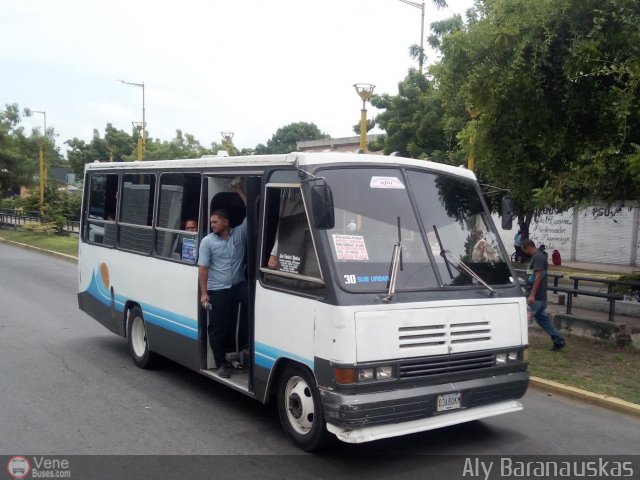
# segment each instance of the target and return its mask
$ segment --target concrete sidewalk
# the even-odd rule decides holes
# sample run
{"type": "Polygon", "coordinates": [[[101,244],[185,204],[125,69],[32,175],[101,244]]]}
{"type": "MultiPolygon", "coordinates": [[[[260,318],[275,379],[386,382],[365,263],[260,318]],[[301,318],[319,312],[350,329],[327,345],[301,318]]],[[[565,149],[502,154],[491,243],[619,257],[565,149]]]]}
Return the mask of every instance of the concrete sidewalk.
{"type": "Polygon", "coordinates": [[[593,263],[573,261],[567,261],[563,260],[560,266],[549,266],[554,270],[576,270],[598,272],[616,274],[629,274],[636,273],[640,274],[640,266],[635,266],[611,264],[593,263]]]}

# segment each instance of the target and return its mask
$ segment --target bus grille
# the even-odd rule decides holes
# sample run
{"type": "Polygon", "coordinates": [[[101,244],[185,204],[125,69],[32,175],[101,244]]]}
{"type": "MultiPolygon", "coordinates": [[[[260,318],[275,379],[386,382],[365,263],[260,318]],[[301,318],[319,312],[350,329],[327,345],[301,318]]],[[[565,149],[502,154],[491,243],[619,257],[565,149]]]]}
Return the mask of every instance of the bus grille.
{"type": "Polygon", "coordinates": [[[399,348],[406,349],[421,347],[435,346],[447,344],[457,344],[491,340],[491,329],[489,321],[471,321],[446,324],[421,326],[399,327],[399,348]]]}
{"type": "Polygon", "coordinates": [[[494,353],[470,353],[468,354],[457,354],[422,358],[410,361],[406,361],[401,363],[398,368],[398,374],[399,378],[406,378],[429,377],[444,374],[459,373],[463,373],[492,367],[494,363],[494,353]]]}

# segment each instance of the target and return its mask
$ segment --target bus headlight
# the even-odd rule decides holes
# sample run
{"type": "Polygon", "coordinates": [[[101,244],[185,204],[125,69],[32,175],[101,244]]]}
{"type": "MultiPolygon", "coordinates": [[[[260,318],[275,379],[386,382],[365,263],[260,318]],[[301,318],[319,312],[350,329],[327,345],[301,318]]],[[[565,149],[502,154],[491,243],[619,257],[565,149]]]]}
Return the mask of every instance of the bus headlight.
{"type": "Polygon", "coordinates": [[[395,377],[394,370],[392,366],[380,366],[376,367],[364,367],[358,369],[357,378],[358,383],[363,383],[367,382],[392,380],[396,378],[395,377]]]}
{"type": "MultiPolygon", "coordinates": [[[[513,351],[505,352],[501,353],[497,353],[495,357],[495,361],[496,365],[504,365],[504,364],[516,362],[520,360],[520,353],[517,349],[513,351]]],[[[523,353],[523,356],[527,354],[523,353]]]]}
{"type": "Polygon", "coordinates": [[[363,381],[370,381],[374,379],[375,377],[375,373],[373,368],[362,368],[364,369],[359,369],[358,380],[358,381],[362,382],[363,381]]]}
{"type": "Polygon", "coordinates": [[[376,379],[381,380],[389,380],[394,378],[393,369],[393,367],[389,366],[383,366],[381,367],[376,367],[375,371],[376,377],[376,379]]]}

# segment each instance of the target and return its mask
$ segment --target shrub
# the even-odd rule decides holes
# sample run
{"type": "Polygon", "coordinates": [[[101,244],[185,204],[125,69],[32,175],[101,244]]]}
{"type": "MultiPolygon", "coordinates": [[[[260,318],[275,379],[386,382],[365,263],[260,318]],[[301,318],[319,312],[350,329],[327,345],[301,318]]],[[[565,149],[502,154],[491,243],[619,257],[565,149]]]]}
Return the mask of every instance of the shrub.
{"type": "Polygon", "coordinates": [[[30,223],[23,225],[22,229],[29,232],[38,233],[44,233],[50,236],[58,233],[62,230],[59,230],[59,225],[53,222],[43,223],[30,223]]]}
{"type": "MultiPolygon", "coordinates": [[[[640,286],[636,287],[632,286],[619,285],[615,285],[614,292],[627,296],[640,302],[640,286]]],[[[618,280],[622,281],[635,282],[640,283],[640,273],[633,273],[620,276],[618,280]]]]}

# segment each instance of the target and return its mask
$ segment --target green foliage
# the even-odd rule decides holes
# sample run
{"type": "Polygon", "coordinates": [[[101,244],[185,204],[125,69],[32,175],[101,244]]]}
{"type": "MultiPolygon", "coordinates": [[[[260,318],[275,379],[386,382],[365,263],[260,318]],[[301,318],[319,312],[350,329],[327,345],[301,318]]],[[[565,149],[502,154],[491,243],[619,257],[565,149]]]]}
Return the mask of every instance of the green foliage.
{"type": "MultiPolygon", "coordinates": [[[[169,141],[161,141],[157,139],[146,142],[146,147],[144,156],[145,160],[162,160],[175,159],[198,158],[205,154],[214,153],[204,147],[197,141],[193,135],[185,133],[178,129],[175,138],[169,141]]],[[[132,160],[137,159],[137,150],[127,159],[132,160]]],[[[222,150],[224,149],[221,145],[218,149],[222,150]]]]}
{"type": "Polygon", "coordinates": [[[401,155],[417,158],[425,158],[436,152],[441,152],[447,150],[447,140],[444,134],[442,120],[443,114],[442,105],[432,82],[414,70],[410,70],[407,76],[398,86],[399,93],[395,97],[387,94],[377,95],[372,98],[372,106],[385,110],[376,117],[377,124],[387,132],[384,148],[386,154],[396,151],[401,155]]]}
{"type": "Polygon", "coordinates": [[[433,24],[429,43],[440,51],[442,60],[430,67],[427,77],[413,71],[400,83],[398,96],[381,95],[373,99],[374,105],[385,110],[377,119],[379,125],[388,132],[385,153],[393,151],[419,158],[427,156],[452,164],[463,163],[465,158],[474,157],[476,173],[481,181],[510,189],[516,211],[528,219],[538,208],[551,207],[562,210],[596,200],[631,200],[640,196],[640,29],[640,3],[634,0],[539,0],[478,0],[468,13],[466,24],[459,15],[433,24]]]}
{"type": "Polygon", "coordinates": [[[329,138],[330,136],[320,131],[314,123],[300,122],[289,124],[278,129],[268,141],[266,145],[262,144],[257,145],[255,149],[255,154],[280,154],[293,152],[297,150],[296,142],[329,138]]]}
{"type": "Polygon", "coordinates": [[[33,180],[33,174],[37,169],[37,145],[33,144],[32,140],[25,135],[24,130],[20,125],[20,112],[17,104],[8,104],[3,111],[0,111],[0,197],[10,193],[16,193],[20,185],[30,185],[33,180]]]}
{"type": "MultiPolygon", "coordinates": [[[[368,132],[374,128],[376,124],[376,120],[374,119],[367,119],[366,122],[366,131],[368,132]]],[[[353,125],[353,131],[358,135],[360,135],[361,127],[361,122],[356,123],[358,124],[353,125]]]]}
{"type": "Polygon", "coordinates": [[[65,142],[68,146],[68,152],[67,156],[70,165],[76,175],[82,177],[85,164],[96,161],[108,161],[112,159],[117,162],[126,160],[133,156],[137,158],[137,136],[128,133],[122,130],[118,130],[108,123],[105,129],[104,138],[101,137],[98,130],[94,128],[92,140],[88,143],[77,138],[74,138],[65,142]]]}
{"type": "MultiPolygon", "coordinates": [[[[621,285],[614,285],[614,293],[619,293],[634,299],[640,302],[640,287],[629,286],[621,285]]],[[[640,273],[633,273],[620,276],[617,280],[623,281],[640,283],[640,273]]]]}
{"type": "MultiPolygon", "coordinates": [[[[62,232],[62,227],[64,226],[64,222],[62,220],[62,225],[54,220],[41,223],[28,223],[22,226],[21,229],[27,232],[36,233],[41,233],[45,234],[49,236],[56,235],[62,232]]],[[[59,222],[61,220],[58,218],[59,222]]]]}
{"type": "Polygon", "coordinates": [[[368,143],[367,147],[369,152],[374,152],[383,151],[385,146],[385,144],[386,136],[380,136],[380,137],[368,143]]]}

